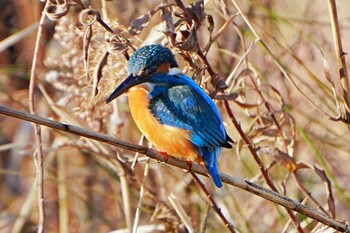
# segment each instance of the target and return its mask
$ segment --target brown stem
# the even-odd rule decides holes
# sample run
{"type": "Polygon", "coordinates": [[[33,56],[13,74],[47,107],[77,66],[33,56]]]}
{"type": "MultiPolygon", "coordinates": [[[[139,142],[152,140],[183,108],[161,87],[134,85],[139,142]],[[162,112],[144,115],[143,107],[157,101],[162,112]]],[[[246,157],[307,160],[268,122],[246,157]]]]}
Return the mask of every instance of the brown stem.
{"type": "MultiPolygon", "coordinates": [[[[36,176],[38,188],[38,199],[39,217],[38,228],[37,233],[44,233],[45,221],[45,210],[44,175],[44,161],[42,149],[41,129],[39,124],[33,123],[36,145],[36,150],[34,154],[34,159],[36,167],[36,172],[37,172],[36,176]]],[[[39,51],[41,39],[43,33],[43,29],[46,17],[46,9],[49,5],[49,1],[47,1],[44,8],[42,12],[36,39],[33,57],[31,72],[29,87],[29,93],[28,97],[29,101],[29,109],[31,114],[35,114],[34,93],[35,86],[36,82],[36,70],[39,51]]]]}

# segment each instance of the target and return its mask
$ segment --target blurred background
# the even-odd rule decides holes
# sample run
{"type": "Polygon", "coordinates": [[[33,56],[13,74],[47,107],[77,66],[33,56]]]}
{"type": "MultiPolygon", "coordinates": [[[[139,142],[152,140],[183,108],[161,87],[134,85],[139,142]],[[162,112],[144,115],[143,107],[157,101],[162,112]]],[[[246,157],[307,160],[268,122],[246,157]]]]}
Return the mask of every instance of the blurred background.
{"type": "MultiPolygon", "coordinates": [[[[270,180],[282,194],[303,203],[340,221],[350,220],[349,180],[350,150],[349,126],[347,120],[333,120],[346,111],[339,79],[337,58],[331,27],[328,2],[319,0],[270,1],[210,0],[202,2],[182,1],[189,14],[185,14],[178,1],[154,0],[104,1],[57,1],[50,2],[39,48],[34,101],[37,114],[46,118],[75,125],[117,137],[128,142],[147,144],[142,138],[129,113],[126,95],[109,104],[105,104],[106,97],[126,75],[127,55],[133,54],[133,48],[152,43],[163,43],[173,50],[182,70],[211,95],[219,82],[226,82],[225,96],[238,95],[236,99],[228,98],[229,109],[225,108],[220,100],[216,101],[223,116],[228,133],[237,142],[233,150],[224,149],[219,159],[219,170],[231,176],[251,180],[269,188],[258,165],[226,112],[231,111],[254,146],[270,180]],[[89,8],[99,11],[102,21],[112,29],[113,34],[82,9],[89,8]],[[208,69],[208,63],[217,76],[213,76],[208,69]]],[[[188,232],[169,197],[173,195],[177,204],[182,206],[196,232],[229,232],[212,208],[206,196],[194,181],[191,175],[177,168],[148,159],[143,156],[84,138],[42,127],[45,174],[44,182],[46,219],[45,232],[131,232],[136,217],[139,232],[188,232]],[[144,172],[148,168],[150,173],[144,178],[144,172]],[[143,204],[137,209],[140,198],[143,204]]],[[[38,210],[36,183],[36,170],[33,157],[36,148],[33,129],[31,123],[0,115],[0,232],[37,232],[38,210]]],[[[0,105],[28,112],[28,89],[39,20],[45,3],[33,0],[0,0],[0,105]]],[[[220,189],[215,188],[210,179],[201,177],[229,222],[233,224],[238,232],[297,232],[286,209],[245,191],[226,185],[220,189]]],[[[344,52],[350,51],[350,1],[337,1],[337,11],[344,52]]],[[[334,232],[309,218],[295,213],[297,221],[305,232],[334,232]]],[[[346,53],[345,60],[350,63],[346,53]]]]}

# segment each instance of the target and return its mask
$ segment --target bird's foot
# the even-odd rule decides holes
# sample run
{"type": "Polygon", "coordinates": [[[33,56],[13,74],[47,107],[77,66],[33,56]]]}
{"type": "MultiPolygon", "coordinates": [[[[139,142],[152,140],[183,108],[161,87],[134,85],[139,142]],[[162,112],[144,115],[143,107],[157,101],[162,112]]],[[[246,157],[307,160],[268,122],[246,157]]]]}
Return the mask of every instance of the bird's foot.
{"type": "Polygon", "coordinates": [[[165,151],[158,151],[159,153],[163,155],[164,159],[164,162],[167,163],[169,158],[169,156],[167,152],[165,151]]]}
{"type": "Polygon", "coordinates": [[[187,161],[188,167],[187,169],[182,169],[185,170],[183,171],[187,173],[191,172],[192,168],[192,161],[187,161]]]}

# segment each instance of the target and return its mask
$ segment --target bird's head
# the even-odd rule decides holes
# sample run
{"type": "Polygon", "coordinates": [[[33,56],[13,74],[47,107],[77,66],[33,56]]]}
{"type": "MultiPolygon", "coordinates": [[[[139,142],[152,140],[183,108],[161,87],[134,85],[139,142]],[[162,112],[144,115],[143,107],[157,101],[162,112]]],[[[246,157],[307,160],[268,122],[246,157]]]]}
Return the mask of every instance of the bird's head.
{"type": "Polygon", "coordinates": [[[134,54],[130,57],[127,68],[129,75],[115,90],[108,98],[106,101],[107,103],[111,101],[119,96],[134,86],[143,83],[150,82],[150,78],[155,74],[160,72],[164,73],[168,73],[169,68],[179,67],[171,50],[161,45],[157,44],[153,44],[142,47],[134,52],[134,54]]]}

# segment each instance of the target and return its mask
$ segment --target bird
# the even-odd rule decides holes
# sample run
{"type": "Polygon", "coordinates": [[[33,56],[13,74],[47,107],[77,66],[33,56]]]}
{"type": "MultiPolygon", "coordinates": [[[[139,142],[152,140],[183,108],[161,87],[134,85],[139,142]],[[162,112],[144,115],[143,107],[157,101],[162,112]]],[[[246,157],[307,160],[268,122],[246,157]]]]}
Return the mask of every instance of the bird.
{"type": "Polygon", "coordinates": [[[122,94],[128,91],[128,99],[131,115],[142,134],[155,146],[157,150],[171,155],[180,160],[191,162],[204,163],[206,169],[215,184],[218,188],[222,188],[222,183],[219,173],[217,160],[221,152],[221,147],[228,148],[232,148],[233,141],[227,134],[223,124],[222,118],[217,107],[214,102],[198,84],[179,69],[174,55],[170,49],[160,44],[149,44],[138,49],[131,55],[127,66],[128,76],[109,96],[106,101],[108,103],[122,94]]]}

